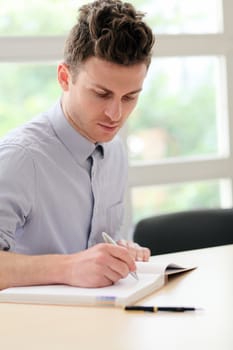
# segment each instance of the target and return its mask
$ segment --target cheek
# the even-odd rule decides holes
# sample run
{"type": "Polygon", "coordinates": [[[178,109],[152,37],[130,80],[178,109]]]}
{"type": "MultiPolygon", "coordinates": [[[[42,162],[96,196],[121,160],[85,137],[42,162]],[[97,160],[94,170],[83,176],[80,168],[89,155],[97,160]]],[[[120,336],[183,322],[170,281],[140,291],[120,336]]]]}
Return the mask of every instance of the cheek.
{"type": "Polygon", "coordinates": [[[91,104],[91,103],[87,97],[83,94],[77,93],[78,92],[73,92],[73,94],[71,96],[71,102],[70,100],[73,109],[77,114],[84,113],[85,113],[91,109],[93,104],[91,104]]]}
{"type": "Polygon", "coordinates": [[[125,106],[124,113],[124,114],[126,117],[125,116],[126,120],[128,116],[132,113],[135,108],[137,104],[137,101],[135,101],[125,106]]]}
{"type": "Polygon", "coordinates": [[[70,104],[74,107],[79,105],[79,97],[76,91],[74,90],[72,90],[71,92],[70,90],[69,99],[70,104]]]}

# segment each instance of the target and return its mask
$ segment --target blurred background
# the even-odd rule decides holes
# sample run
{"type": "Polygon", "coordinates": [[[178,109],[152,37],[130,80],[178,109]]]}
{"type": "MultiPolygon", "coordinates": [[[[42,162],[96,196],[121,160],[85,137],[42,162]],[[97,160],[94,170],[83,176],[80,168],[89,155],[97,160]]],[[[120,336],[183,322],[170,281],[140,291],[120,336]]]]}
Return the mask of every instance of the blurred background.
{"type": "MultiPolygon", "coordinates": [[[[206,208],[231,208],[233,202],[232,191],[233,169],[233,127],[233,28],[231,24],[233,12],[233,2],[229,0],[132,0],[131,2],[147,14],[146,19],[156,33],[156,42],[152,61],[138,105],[121,134],[128,150],[129,166],[129,182],[126,203],[125,233],[129,231],[138,220],[153,215],[183,210],[206,208]]],[[[78,7],[87,1],[37,0],[0,0],[0,136],[46,109],[60,96],[60,90],[56,78],[56,65],[61,60],[65,37],[75,20],[78,7]]]]}

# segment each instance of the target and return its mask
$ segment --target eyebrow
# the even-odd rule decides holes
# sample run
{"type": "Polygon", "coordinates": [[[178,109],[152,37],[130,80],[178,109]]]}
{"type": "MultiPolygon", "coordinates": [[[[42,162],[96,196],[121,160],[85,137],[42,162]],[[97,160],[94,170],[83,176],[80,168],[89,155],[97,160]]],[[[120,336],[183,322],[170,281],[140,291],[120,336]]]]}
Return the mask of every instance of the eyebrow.
{"type": "MultiPolygon", "coordinates": [[[[113,93],[114,92],[110,90],[99,84],[94,84],[94,87],[99,88],[104,91],[109,93],[113,93]]],[[[142,91],[142,88],[126,93],[125,95],[130,95],[138,93],[142,91]]]]}

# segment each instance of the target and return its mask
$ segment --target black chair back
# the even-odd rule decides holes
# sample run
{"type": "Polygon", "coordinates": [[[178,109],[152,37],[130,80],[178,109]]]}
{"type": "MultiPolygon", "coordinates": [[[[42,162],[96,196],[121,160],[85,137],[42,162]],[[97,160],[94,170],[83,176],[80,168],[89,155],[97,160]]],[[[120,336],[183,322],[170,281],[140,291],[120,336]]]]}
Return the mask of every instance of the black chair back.
{"type": "Polygon", "coordinates": [[[228,244],[233,244],[233,209],[204,209],[202,210],[196,210],[180,212],[155,216],[143,219],[137,223],[134,233],[134,241],[143,246],[150,248],[152,255],[163,254],[173,252],[204,248],[228,244]]]}

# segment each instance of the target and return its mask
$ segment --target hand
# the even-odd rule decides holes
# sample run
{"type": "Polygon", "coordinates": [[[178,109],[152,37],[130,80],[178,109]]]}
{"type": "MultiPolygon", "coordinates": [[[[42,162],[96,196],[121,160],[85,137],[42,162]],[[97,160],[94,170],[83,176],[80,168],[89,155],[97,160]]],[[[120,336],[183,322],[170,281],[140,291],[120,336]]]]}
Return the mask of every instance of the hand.
{"type": "Polygon", "coordinates": [[[65,283],[70,285],[82,287],[101,287],[110,285],[127,276],[130,271],[136,271],[136,266],[134,260],[129,250],[124,247],[110,244],[98,244],[80,253],[72,254],[67,256],[66,273],[65,283]]]}
{"type": "Polygon", "coordinates": [[[121,239],[116,243],[119,245],[126,248],[129,252],[132,257],[133,257],[135,261],[148,261],[150,257],[151,253],[149,248],[143,247],[136,243],[132,241],[127,241],[123,239],[121,239]]]}

